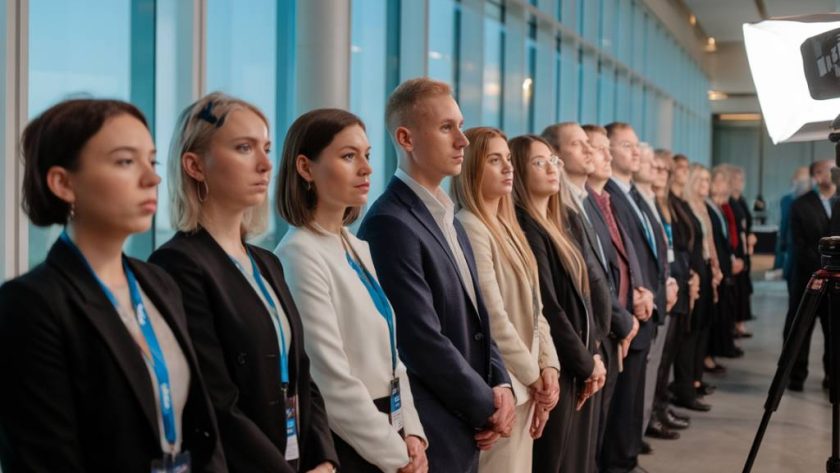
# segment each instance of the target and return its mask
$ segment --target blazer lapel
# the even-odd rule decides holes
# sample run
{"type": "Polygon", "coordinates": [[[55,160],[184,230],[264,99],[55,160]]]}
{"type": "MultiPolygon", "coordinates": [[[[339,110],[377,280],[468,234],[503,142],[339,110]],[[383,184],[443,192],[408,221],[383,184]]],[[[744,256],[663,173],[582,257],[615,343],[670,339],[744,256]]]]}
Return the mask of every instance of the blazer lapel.
{"type": "Polygon", "coordinates": [[[123,372],[137,399],[152,431],[160,435],[154,397],[154,388],[145,363],[136,342],[125,326],[115,308],[110,302],[95,279],[78,255],[66,244],[59,240],[52,247],[47,257],[47,263],[59,270],[76,289],[80,297],[81,310],[102,337],[123,372]]]}
{"type": "MultiPolygon", "coordinates": [[[[462,279],[460,271],[454,256],[440,228],[432,215],[426,206],[408,185],[398,178],[393,177],[390,185],[396,194],[408,207],[410,212],[436,240],[452,265],[457,275],[466,297],[467,293],[466,282],[462,279]]],[[[455,221],[455,225],[458,242],[465,254],[472,279],[477,292],[479,287],[475,280],[475,268],[470,265],[470,259],[466,257],[465,244],[462,238],[465,237],[463,229],[459,229],[459,224],[455,221]]],[[[476,315],[479,308],[475,307],[476,315]]],[[[476,292],[476,298],[480,297],[476,292]]],[[[468,296],[467,300],[472,300],[468,296]]]]}

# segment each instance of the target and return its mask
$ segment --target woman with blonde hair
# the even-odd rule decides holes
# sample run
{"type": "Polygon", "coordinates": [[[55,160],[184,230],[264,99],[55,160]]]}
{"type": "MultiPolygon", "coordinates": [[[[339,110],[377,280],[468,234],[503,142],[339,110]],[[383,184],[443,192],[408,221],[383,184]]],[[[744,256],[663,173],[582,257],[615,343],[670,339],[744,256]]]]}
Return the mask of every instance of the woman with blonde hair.
{"type": "Polygon", "coordinates": [[[589,297],[588,276],[584,259],[569,231],[561,189],[564,178],[561,160],[553,154],[549,145],[544,139],[530,134],[512,139],[509,143],[514,173],[513,192],[517,217],[537,262],[543,313],[549,324],[552,337],[562,368],[560,379],[561,393],[560,401],[547,422],[543,436],[534,443],[534,472],[582,471],[579,465],[588,465],[587,471],[594,467],[596,445],[590,443],[589,426],[577,421],[577,411],[602,385],[598,380],[604,379],[606,372],[594,340],[594,324],[589,297]]]}
{"type": "Polygon", "coordinates": [[[264,229],[267,218],[267,199],[271,168],[268,120],[256,106],[220,93],[211,93],[186,108],[178,121],[170,158],[169,174],[172,220],[179,233],[152,254],[149,260],[168,271],[182,291],[187,322],[219,423],[223,447],[230,471],[264,472],[333,471],[338,462],[327,424],[323,401],[309,374],[309,361],[304,350],[302,322],[283,276],[283,269],[275,254],[245,242],[264,229]]]}
{"type": "Polygon", "coordinates": [[[506,137],[500,130],[483,127],[470,129],[464,132],[470,143],[466,150],[461,174],[452,178],[451,191],[454,200],[460,209],[456,216],[466,230],[475,256],[479,286],[490,316],[491,331],[509,372],[517,402],[516,423],[509,438],[501,439],[492,449],[482,452],[478,469],[483,472],[531,471],[533,440],[541,436],[550,412],[557,404],[559,392],[558,378],[560,367],[547,320],[542,316],[537,262],[517,221],[511,194],[514,180],[511,159],[506,137]]]}

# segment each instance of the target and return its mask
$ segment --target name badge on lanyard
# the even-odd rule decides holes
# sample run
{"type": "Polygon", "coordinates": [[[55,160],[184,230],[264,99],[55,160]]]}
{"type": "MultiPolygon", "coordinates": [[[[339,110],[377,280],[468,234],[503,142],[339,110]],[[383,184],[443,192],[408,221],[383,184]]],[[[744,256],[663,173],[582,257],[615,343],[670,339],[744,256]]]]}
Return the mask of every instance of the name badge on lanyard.
{"type": "Polygon", "coordinates": [[[279,368],[283,393],[285,402],[285,419],[286,443],[285,460],[294,462],[300,458],[298,434],[298,395],[288,395],[290,386],[287,346],[285,335],[278,310],[269,291],[263,282],[259,269],[250,251],[247,251],[252,267],[253,276],[267,305],[269,315],[277,333],[280,364],[279,368]]]}
{"type": "Polygon", "coordinates": [[[388,330],[392,369],[392,378],[390,384],[389,407],[389,422],[401,436],[405,437],[401,397],[400,380],[396,374],[397,360],[396,337],[393,313],[384,291],[376,280],[364,266],[358,255],[349,243],[343,238],[343,243],[350,249],[346,253],[346,258],[352,269],[356,272],[369,294],[377,310],[385,320],[388,330]],[[349,254],[351,250],[354,257],[349,254]]]}
{"type": "MultiPolygon", "coordinates": [[[[177,438],[177,429],[168,370],[164,356],[157,337],[144,305],[135,275],[123,257],[123,269],[128,285],[131,304],[139,328],[149,352],[148,354],[141,348],[142,355],[147,364],[151,367],[158,385],[159,402],[165,437],[171,451],[165,453],[162,459],[152,461],[150,469],[152,473],[189,473],[191,460],[188,452],[175,453],[177,438]]],[[[119,311],[119,303],[115,295],[98,277],[85,256],[69,236],[65,228],[59,238],[72,249],[81,259],[115,309],[119,311]]]]}

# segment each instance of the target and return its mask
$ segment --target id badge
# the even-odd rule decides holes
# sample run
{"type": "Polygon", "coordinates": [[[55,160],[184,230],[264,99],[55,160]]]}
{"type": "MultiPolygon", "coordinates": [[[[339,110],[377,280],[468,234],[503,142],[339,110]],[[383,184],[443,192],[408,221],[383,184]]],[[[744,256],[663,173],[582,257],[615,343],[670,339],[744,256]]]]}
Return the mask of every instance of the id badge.
{"type": "Polygon", "coordinates": [[[189,452],[184,451],[175,455],[169,454],[164,455],[163,459],[153,461],[151,465],[151,473],[191,473],[191,458],[189,452]]]}
{"type": "Polygon", "coordinates": [[[297,429],[297,395],[286,398],[286,434],[287,436],[285,458],[289,461],[293,461],[299,459],[299,449],[297,429]]]}
{"type": "Polygon", "coordinates": [[[667,252],[667,255],[668,263],[672,263],[675,261],[675,257],[674,250],[671,248],[669,248],[667,252]]]}
{"type": "Polygon", "coordinates": [[[404,425],[401,401],[400,382],[399,378],[395,378],[391,380],[390,399],[390,423],[400,434],[403,438],[405,436],[404,431],[404,425]]]}

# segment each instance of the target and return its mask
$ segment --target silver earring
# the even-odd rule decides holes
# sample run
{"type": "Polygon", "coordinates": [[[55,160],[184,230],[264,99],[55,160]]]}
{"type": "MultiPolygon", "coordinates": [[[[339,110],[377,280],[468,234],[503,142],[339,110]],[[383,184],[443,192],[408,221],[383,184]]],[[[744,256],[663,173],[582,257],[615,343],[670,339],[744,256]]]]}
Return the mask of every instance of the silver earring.
{"type": "Polygon", "coordinates": [[[206,199],[209,194],[209,188],[206,181],[198,181],[198,184],[196,188],[197,196],[199,202],[203,203],[206,199]],[[202,184],[204,190],[204,194],[202,197],[202,184]]]}
{"type": "Polygon", "coordinates": [[[74,203],[70,203],[69,216],[69,220],[73,220],[75,216],[75,205],[74,203]]]}

